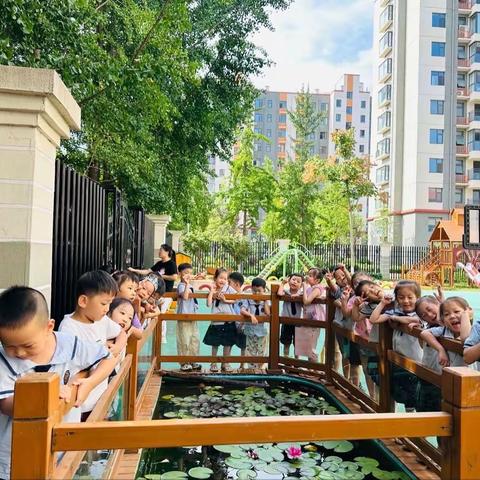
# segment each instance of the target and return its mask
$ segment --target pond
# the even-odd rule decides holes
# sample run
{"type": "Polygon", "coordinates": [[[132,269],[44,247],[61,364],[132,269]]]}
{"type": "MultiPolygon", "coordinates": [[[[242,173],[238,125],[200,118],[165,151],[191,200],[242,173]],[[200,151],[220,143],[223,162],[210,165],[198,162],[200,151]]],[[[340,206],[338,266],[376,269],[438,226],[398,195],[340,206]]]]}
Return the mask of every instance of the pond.
{"type": "MultiPolygon", "coordinates": [[[[324,441],[316,442],[214,446],[186,446],[182,448],[164,448],[144,450],[137,474],[137,479],[158,480],[206,479],[219,480],[235,479],[282,480],[347,480],[378,479],[403,480],[416,478],[379,441],[324,441]]],[[[348,410],[318,383],[287,376],[252,375],[236,377],[216,376],[219,384],[205,383],[188,384],[177,379],[164,378],[161,394],[154,415],[155,419],[178,418],[203,418],[226,417],[349,414],[348,410]]]]}

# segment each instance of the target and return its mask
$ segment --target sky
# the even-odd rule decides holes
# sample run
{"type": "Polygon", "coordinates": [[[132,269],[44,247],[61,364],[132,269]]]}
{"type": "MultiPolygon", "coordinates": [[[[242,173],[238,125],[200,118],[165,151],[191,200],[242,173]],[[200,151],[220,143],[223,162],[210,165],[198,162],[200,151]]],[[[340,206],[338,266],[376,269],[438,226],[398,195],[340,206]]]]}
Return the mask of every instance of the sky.
{"type": "Polygon", "coordinates": [[[255,43],[266,50],[274,64],[265,70],[263,75],[254,79],[255,85],[261,89],[268,88],[275,91],[299,91],[303,85],[309,86],[311,92],[329,93],[334,89],[341,86],[341,80],[344,73],[359,73],[363,82],[371,90],[372,66],[372,58],[373,0],[295,0],[287,10],[272,13],[271,20],[275,30],[271,32],[267,30],[260,31],[254,38],[255,43]]]}

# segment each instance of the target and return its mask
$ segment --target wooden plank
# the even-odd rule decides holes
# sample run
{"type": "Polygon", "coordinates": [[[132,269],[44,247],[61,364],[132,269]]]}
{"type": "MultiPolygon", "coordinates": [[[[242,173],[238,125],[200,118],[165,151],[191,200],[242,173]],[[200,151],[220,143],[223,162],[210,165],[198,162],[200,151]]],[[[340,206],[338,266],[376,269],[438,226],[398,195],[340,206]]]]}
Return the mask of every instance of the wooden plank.
{"type": "Polygon", "coordinates": [[[384,438],[403,437],[447,436],[452,434],[452,416],[443,412],[433,413],[401,414],[364,414],[286,417],[222,418],[215,419],[215,427],[212,429],[212,419],[132,421],[116,422],[100,422],[93,424],[61,424],[54,427],[52,447],[54,451],[71,451],[95,449],[118,449],[168,447],[179,447],[187,445],[199,445],[261,443],[299,441],[380,439],[384,438]]]}
{"type": "MultiPolygon", "coordinates": [[[[258,301],[266,301],[271,299],[270,295],[266,294],[258,294],[241,293],[237,294],[225,294],[225,299],[229,300],[233,300],[248,299],[258,301]]],[[[189,294],[189,298],[204,299],[208,298],[208,292],[197,292],[189,294]]],[[[177,299],[177,292],[166,292],[162,297],[177,299]]]]}
{"type": "Polygon", "coordinates": [[[341,387],[352,397],[362,402],[375,412],[379,412],[379,404],[360,389],[349,381],[336,371],[332,369],[332,378],[334,385],[336,384],[341,387]]]}
{"type": "MultiPolygon", "coordinates": [[[[195,321],[206,322],[204,321],[213,322],[231,322],[250,323],[250,319],[240,315],[220,314],[162,314],[161,317],[163,321],[195,321]]],[[[257,316],[258,323],[270,323],[270,316],[257,316]]]]}
{"type": "Polygon", "coordinates": [[[258,363],[265,363],[269,361],[269,357],[251,356],[184,356],[167,355],[159,357],[159,362],[188,363],[258,363]]]}
{"type": "Polygon", "coordinates": [[[138,341],[132,337],[130,337],[127,344],[127,354],[132,354],[132,362],[130,370],[128,386],[126,390],[127,396],[126,394],[127,415],[128,420],[134,420],[136,411],[137,384],[138,370],[138,341]]]}
{"type": "Polygon", "coordinates": [[[332,373],[334,369],[335,351],[335,335],[333,329],[333,322],[335,314],[335,308],[333,299],[327,289],[327,321],[325,337],[325,344],[326,356],[325,360],[326,364],[326,371],[327,381],[331,383],[332,381],[332,373]]]}
{"type": "Polygon", "coordinates": [[[396,365],[408,371],[418,377],[436,386],[441,387],[441,374],[438,373],[409,358],[402,355],[397,352],[391,350],[387,352],[389,360],[396,365]]]}
{"type": "Polygon", "coordinates": [[[332,327],[335,333],[340,335],[361,346],[370,349],[378,354],[379,350],[379,344],[375,342],[370,342],[362,337],[356,334],[352,331],[333,323],[332,327]]]}
{"type": "Polygon", "coordinates": [[[305,360],[298,359],[287,357],[282,356],[279,360],[283,365],[288,366],[294,366],[294,367],[310,369],[310,370],[325,371],[326,367],[325,364],[318,363],[305,360]]]}
{"type": "Polygon", "coordinates": [[[148,390],[149,384],[150,379],[154,372],[156,368],[156,358],[153,358],[152,361],[151,365],[145,377],[144,381],[140,390],[137,396],[137,418],[141,406],[144,400],[145,395],[148,390]]]}
{"type": "Polygon", "coordinates": [[[411,438],[409,439],[404,439],[406,444],[414,450],[416,455],[423,461],[438,474],[440,474],[440,467],[439,467],[442,462],[442,452],[437,448],[436,448],[424,438],[411,438]]]}
{"type": "Polygon", "coordinates": [[[306,319],[294,317],[287,317],[281,316],[279,318],[280,324],[283,324],[299,326],[304,326],[316,328],[326,328],[327,322],[322,320],[318,320],[306,319]]]}
{"type": "Polygon", "coordinates": [[[279,287],[279,284],[272,284],[271,289],[271,315],[270,328],[269,351],[269,359],[268,364],[269,368],[274,369],[278,368],[279,357],[280,339],[279,303],[278,291],[279,287]]]}
{"type": "Polygon", "coordinates": [[[391,370],[388,358],[388,351],[392,349],[392,336],[393,332],[389,325],[385,323],[379,325],[379,366],[378,364],[380,380],[379,391],[380,389],[379,397],[380,411],[385,412],[389,412],[394,411],[394,402],[391,396],[391,370]]]}

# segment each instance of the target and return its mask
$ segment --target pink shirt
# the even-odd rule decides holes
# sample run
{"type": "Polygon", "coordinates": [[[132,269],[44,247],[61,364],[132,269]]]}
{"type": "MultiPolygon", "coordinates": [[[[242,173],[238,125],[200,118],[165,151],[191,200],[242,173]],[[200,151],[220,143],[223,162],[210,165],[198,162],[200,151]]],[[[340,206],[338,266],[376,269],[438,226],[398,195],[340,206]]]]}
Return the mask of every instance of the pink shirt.
{"type": "MultiPolygon", "coordinates": [[[[317,304],[312,304],[304,306],[304,318],[316,320],[326,320],[326,312],[325,305],[315,303],[317,304]]],[[[308,297],[314,289],[320,289],[320,297],[324,296],[325,291],[325,287],[319,284],[312,286],[308,287],[306,291],[308,297]]]]}
{"type": "MultiPolygon", "coordinates": [[[[358,335],[366,340],[369,340],[370,334],[372,327],[372,325],[368,319],[363,319],[358,322],[354,322],[354,333],[358,335]]],[[[352,296],[349,300],[347,304],[348,308],[353,308],[353,305],[356,299],[356,296],[352,296]]]]}

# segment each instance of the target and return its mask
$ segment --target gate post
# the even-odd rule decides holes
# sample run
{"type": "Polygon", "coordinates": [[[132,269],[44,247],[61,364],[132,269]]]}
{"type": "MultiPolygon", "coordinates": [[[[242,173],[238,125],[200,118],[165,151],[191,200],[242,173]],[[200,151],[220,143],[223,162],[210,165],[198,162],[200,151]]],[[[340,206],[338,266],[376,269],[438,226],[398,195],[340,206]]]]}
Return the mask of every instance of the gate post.
{"type": "Polygon", "coordinates": [[[62,139],[70,138],[70,130],[80,130],[80,108],[58,74],[53,70],[6,66],[0,66],[0,177],[1,190],[0,201],[0,241],[2,245],[0,252],[0,264],[5,267],[0,270],[0,290],[15,284],[30,286],[42,291],[49,303],[51,290],[53,218],[55,167],[56,151],[62,139]]]}
{"type": "Polygon", "coordinates": [[[147,215],[154,224],[154,242],[153,246],[154,250],[154,263],[159,261],[158,253],[161,245],[165,243],[166,239],[167,227],[171,220],[171,216],[165,214],[163,215],[147,215]]]}

